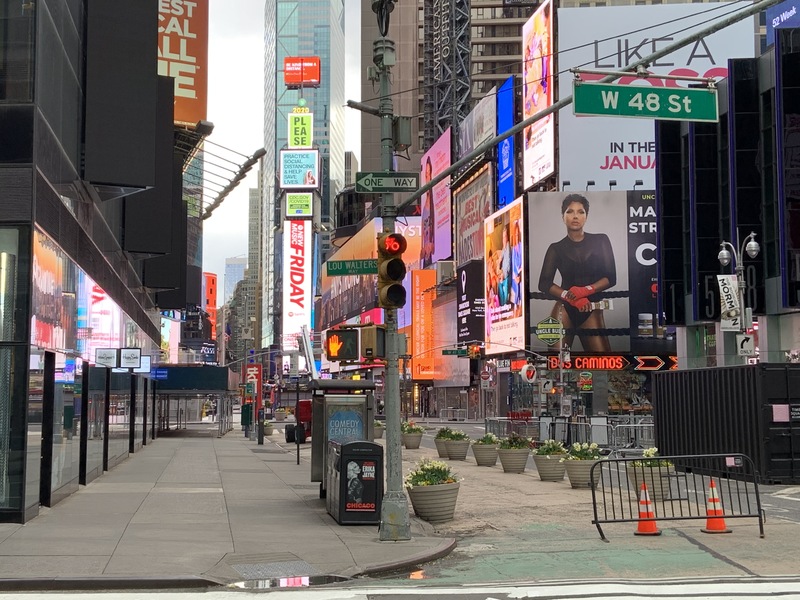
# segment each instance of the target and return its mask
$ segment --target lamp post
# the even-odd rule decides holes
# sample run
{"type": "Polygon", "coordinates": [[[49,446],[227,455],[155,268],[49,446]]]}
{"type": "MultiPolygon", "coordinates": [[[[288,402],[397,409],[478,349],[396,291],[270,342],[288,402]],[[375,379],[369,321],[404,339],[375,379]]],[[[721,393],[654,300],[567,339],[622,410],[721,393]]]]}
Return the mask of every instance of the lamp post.
{"type": "Polygon", "coordinates": [[[740,332],[744,333],[747,329],[745,322],[744,290],[745,286],[743,256],[745,251],[750,258],[754,258],[760,253],[760,246],[755,240],[756,232],[752,232],[743,240],[741,248],[738,252],[735,246],[731,243],[724,240],[720,243],[720,250],[718,254],[718,259],[722,266],[727,266],[733,257],[735,260],[735,272],[737,277],[738,297],[740,324],[740,332]]]}

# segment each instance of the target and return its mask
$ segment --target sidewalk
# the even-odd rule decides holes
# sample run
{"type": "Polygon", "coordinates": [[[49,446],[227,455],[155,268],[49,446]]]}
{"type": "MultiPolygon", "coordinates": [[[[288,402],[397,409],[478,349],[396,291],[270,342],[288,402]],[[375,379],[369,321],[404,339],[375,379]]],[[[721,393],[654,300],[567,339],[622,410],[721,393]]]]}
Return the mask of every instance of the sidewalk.
{"type": "MultiPolygon", "coordinates": [[[[411,516],[412,540],[380,543],[376,526],[339,526],[327,513],[317,483],[310,482],[310,444],[300,445],[300,466],[297,462],[297,445],[284,443],[281,423],[262,446],[245,438],[239,429],[217,439],[216,424],[205,423],[191,437],[163,436],[132,456],[128,460],[25,525],[0,524],[0,589],[134,588],[203,587],[211,584],[280,577],[326,575],[352,576],[406,568],[450,555],[423,568],[439,583],[591,578],[791,575],[797,572],[795,555],[800,524],[768,515],[765,540],[758,537],[757,523],[743,520],[731,525],[732,535],[700,534],[700,523],[662,523],[664,535],[654,538],[635,537],[630,523],[606,527],[609,544],[601,541],[592,521],[590,492],[572,489],[567,482],[541,482],[531,464],[525,474],[505,474],[500,467],[477,467],[471,457],[453,465],[463,479],[454,521],[434,527],[411,516]],[[459,568],[459,561],[470,559],[469,568],[459,568]]],[[[434,449],[404,450],[404,473],[418,458],[437,456],[434,449]]]]}

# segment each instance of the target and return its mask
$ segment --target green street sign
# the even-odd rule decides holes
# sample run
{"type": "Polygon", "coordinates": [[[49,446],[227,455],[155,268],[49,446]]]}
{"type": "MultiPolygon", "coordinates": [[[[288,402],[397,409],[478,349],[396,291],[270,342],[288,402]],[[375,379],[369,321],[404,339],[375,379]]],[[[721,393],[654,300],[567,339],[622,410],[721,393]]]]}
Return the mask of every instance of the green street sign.
{"type": "Polygon", "coordinates": [[[455,349],[442,349],[442,355],[466,356],[468,353],[466,348],[459,348],[455,349]]]}
{"type": "Polygon", "coordinates": [[[357,172],[356,183],[356,193],[363,193],[388,192],[409,192],[416,191],[419,187],[419,174],[414,172],[357,172]]]}
{"type": "Polygon", "coordinates": [[[377,274],[377,259],[364,259],[362,260],[353,260],[331,261],[326,262],[328,276],[363,275],[370,275],[377,274]]]}
{"type": "Polygon", "coordinates": [[[253,395],[255,391],[255,383],[250,382],[252,383],[246,383],[246,394],[249,395],[253,395]]]}
{"type": "Polygon", "coordinates": [[[717,89],[683,88],[659,88],[629,85],[591,83],[574,81],[573,86],[573,107],[575,115],[609,116],[689,121],[718,122],[717,89]]]}

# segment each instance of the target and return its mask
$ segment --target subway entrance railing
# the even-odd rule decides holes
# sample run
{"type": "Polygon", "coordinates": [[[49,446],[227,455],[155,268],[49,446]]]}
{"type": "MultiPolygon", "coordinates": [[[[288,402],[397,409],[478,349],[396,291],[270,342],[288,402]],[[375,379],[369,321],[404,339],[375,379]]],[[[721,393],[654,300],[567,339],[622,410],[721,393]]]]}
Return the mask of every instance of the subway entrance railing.
{"type": "Polygon", "coordinates": [[[606,524],[635,523],[643,520],[668,521],[714,520],[715,525],[727,519],[735,520],[749,518],[758,520],[760,537],[764,538],[764,515],[760,500],[757,475],[752,460],[744,454],[728,454],[662,456],[651,458],[608,458],[596,462],[591,471],[593,510],[593,520],[603,541],[607,541],[602,526],[606,524]],[[641,515],[642,483],[646,486],[651,514],[646,520],[641,515]]]}

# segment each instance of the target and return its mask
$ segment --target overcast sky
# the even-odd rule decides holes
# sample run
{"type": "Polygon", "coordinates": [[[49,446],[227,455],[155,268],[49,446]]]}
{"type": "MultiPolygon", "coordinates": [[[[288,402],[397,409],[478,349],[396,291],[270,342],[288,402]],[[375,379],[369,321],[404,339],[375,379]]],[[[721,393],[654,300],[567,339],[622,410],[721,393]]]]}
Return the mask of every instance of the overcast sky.
{"type": "MultiPolygon", "coordinates": [[[[209,35],[209,62],[208,119],[215,125],[207,150],[215,154],[224,153],[216,144],[244,155],[250,155],[263,146],[263,62],[264,0],[210,0],[209,35]]],[[[257,173],[254,168],[204,224],[203,270],[218,274],[220,290],[224,289],[224,258],[247,255],[247,228],[249,189],[257,187],[257,173]]],[[[360,46],[350,42],[360,38],[348,29],[358,30],[359,0],[345,0],[347,16],[347,88],[347,99],[357,99],[358,65],[360,46]]],[[[348,150],[358,151],[357,140],[350,139],[346,141],[348,150]]],[[[354,125],[348,122],[348,131],[354,131],[354,125]]]]}

